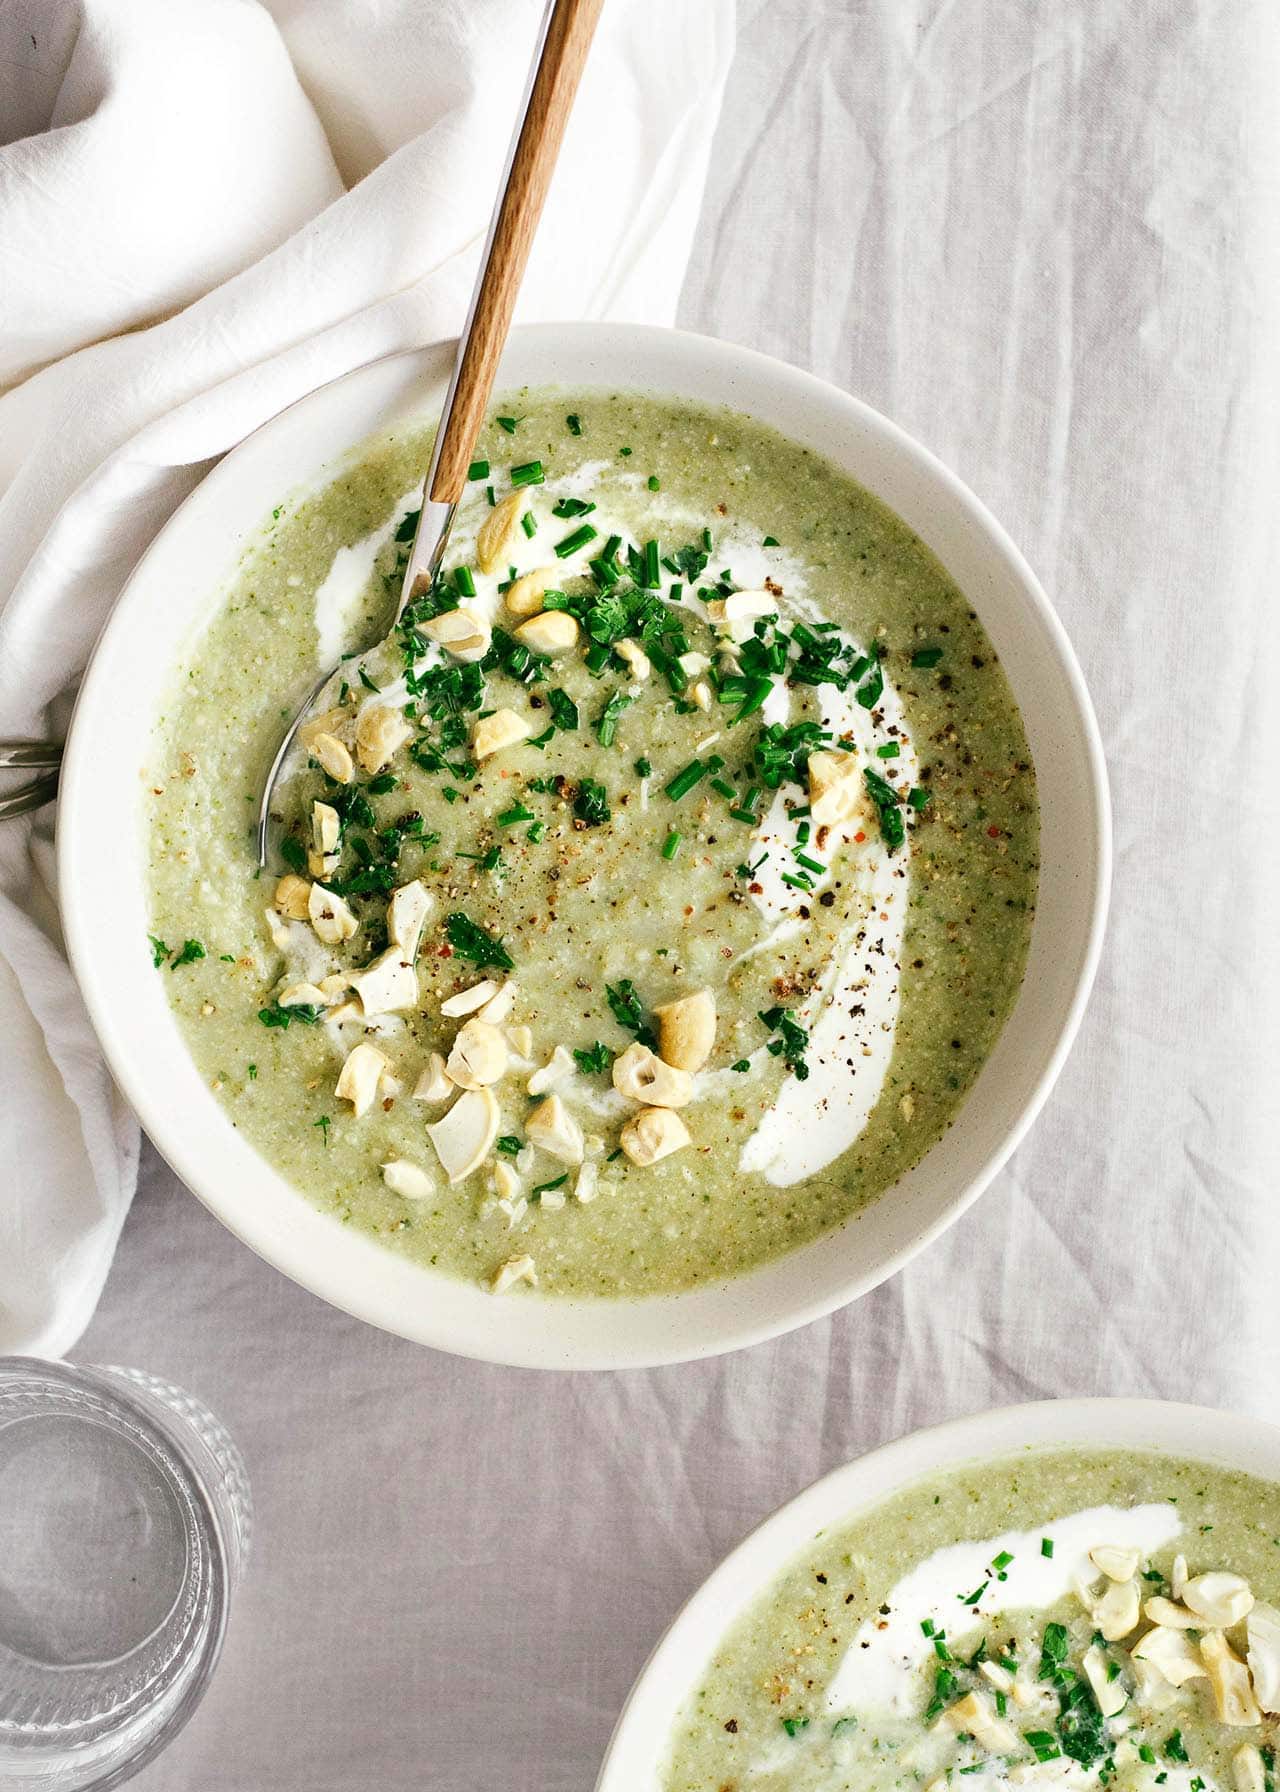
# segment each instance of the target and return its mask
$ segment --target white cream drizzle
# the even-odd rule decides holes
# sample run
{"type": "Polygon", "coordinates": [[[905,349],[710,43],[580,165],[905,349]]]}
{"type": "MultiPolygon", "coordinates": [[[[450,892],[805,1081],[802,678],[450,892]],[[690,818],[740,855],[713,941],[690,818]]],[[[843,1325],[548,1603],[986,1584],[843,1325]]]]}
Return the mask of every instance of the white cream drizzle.
{"type": "Polygon", "coordinates": [[[350,647],[351,628],[382,548],[390,541],[406,514],[417,505],[420,494],[414,491],[401,497],[385,523],[356,542],[338,550],[326,576],[316,593],[314,605],[314,622],[317,640],[317,663],[321,671],[329,670],[350,647]]]}
{"type": "Polygon", "coordinates": [[[899,1581],[885,1599],[889,1613],[859,1626],[828,1687],[827,1706],[834,1713],[859,1712],[917,1713],[922,1695],[919,1667],[933,1654],[933,1642],[920,1628],[927,1619],[951,1641],[961,1642],[992,1616],[1004,1611],[1047,1609],[1081,1584],[1100,1578],[1088,1559],[1089,1550],[1100,1545],[1137,1546],[1145,1557],[1179,1537],[1183,1524],[1175,1504],[1162,1502],[1123,1508],[1107,1505],[1087,1508],[1034,1529],[1009,1531],[991,1538],[961,1542],[935,1551],[899,1581]],[[1011,1555],[1004,1582],[989,1570],[996,1555],[1011,1555]],[[986,1590],[972,1607],[962,1600],[985,1582],[986,1590]],[[1041,1553],[1045,1537],[1053,1543],[1052,1557],[1041,1553]]]}

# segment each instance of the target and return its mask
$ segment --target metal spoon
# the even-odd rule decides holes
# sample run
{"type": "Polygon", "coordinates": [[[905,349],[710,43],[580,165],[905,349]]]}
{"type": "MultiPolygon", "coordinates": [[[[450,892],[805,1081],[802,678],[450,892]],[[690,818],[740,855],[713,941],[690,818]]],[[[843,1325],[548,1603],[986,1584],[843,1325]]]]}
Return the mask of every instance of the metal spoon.
{"type": "Polygon", "coordinates": [[[26,813],[42,806],[53,799],[57,791],[62,748],[60,743],[29,740],[0,740],[0,769],[30,769],[42,774],[0,796],[0,821],[26,813]]]}
{"type": "MultiPolygon", "coordinates": [[[[523,273],[603,0],[550,0],[542,25],[535,60],[490,228],[423,489],[421,511],[389,637],[406,606],[429,589],[440,566],[508,331],[523,273]]],[[[256,825],[258,864],[266,867],[272,796],[295,738],[342,667],[325,672],[290,725],[268,771],[256,825]]]]}

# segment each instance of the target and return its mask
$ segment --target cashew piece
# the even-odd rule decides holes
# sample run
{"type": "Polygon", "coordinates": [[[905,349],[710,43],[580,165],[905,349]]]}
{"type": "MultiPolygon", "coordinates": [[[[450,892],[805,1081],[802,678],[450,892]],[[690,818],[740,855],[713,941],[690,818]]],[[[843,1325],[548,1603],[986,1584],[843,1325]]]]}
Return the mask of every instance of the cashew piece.
{"type": "Polygon", "coordinates": [[[679,1070],[694,1072],[702,1068],[714,1047],[717,1021],[715,1001],[710,989],[702,989],[690,995],[659,1006],[654,1012],[658,1023],[660,1056],[669,1065],[679,1070]]]}

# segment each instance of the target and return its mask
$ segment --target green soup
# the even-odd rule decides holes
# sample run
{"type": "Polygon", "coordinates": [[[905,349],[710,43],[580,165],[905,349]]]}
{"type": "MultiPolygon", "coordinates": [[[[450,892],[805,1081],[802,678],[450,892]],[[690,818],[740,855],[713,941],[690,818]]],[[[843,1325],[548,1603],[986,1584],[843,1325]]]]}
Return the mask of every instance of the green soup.
{"type": "Polygon", "coordinates": [[[648,398],[524,391],[505,396],[484,433],[440,583],[411,607],[386,652],[349,662],[277,799],[277,863],[258,876],[251,835],[262,781],[288,719],[326,664],[383,636],[393,619],[428,439],[417,433],[371,441],[323,491],[278,505],[177,676],[144,778],[157,965],[196,1062],[244,1135],[318,1206],[418,1261],[470,1278],[564,1294],[633,1295],[680,1289],[741,1272],[840,1225],[897,1181],[944,1133],[998,1035],[1022,977],[1036,891],[1038,819],[1028,742],[1002,668],[967,599],[900,519],[825,461],[743,416],[648,398]],[[426,922],[406,951],[390,899],[411,884],[426,922]]]}
{"type": "Polygon", "coordinates": [[[1280,1639],[1280,1490],[1240,1473],[1150,1455],[1049,1452],[955,1472],[915,1485],[859,1519],[819,1536],[725,1637],[677,1722],[662,1783],[665,1792],[832,1792],[1054,1785],[1193,1792],[1272,1785],[1280,1639]]]}

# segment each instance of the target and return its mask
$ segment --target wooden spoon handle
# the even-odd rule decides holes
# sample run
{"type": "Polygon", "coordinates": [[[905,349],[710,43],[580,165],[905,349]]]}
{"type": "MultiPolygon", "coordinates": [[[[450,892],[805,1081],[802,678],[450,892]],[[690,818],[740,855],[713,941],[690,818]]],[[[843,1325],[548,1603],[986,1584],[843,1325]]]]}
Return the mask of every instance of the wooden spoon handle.
{"type": "Polygon", "coordinates": [[[603,0],[554,0],[545,19],[541,48],[520,127],[511,152],[505,184],[491,227],[436,445],[429,490],[431,501],[453,503],[462,497],[473,452],[509,328],[523,274],[603,0]]]}

